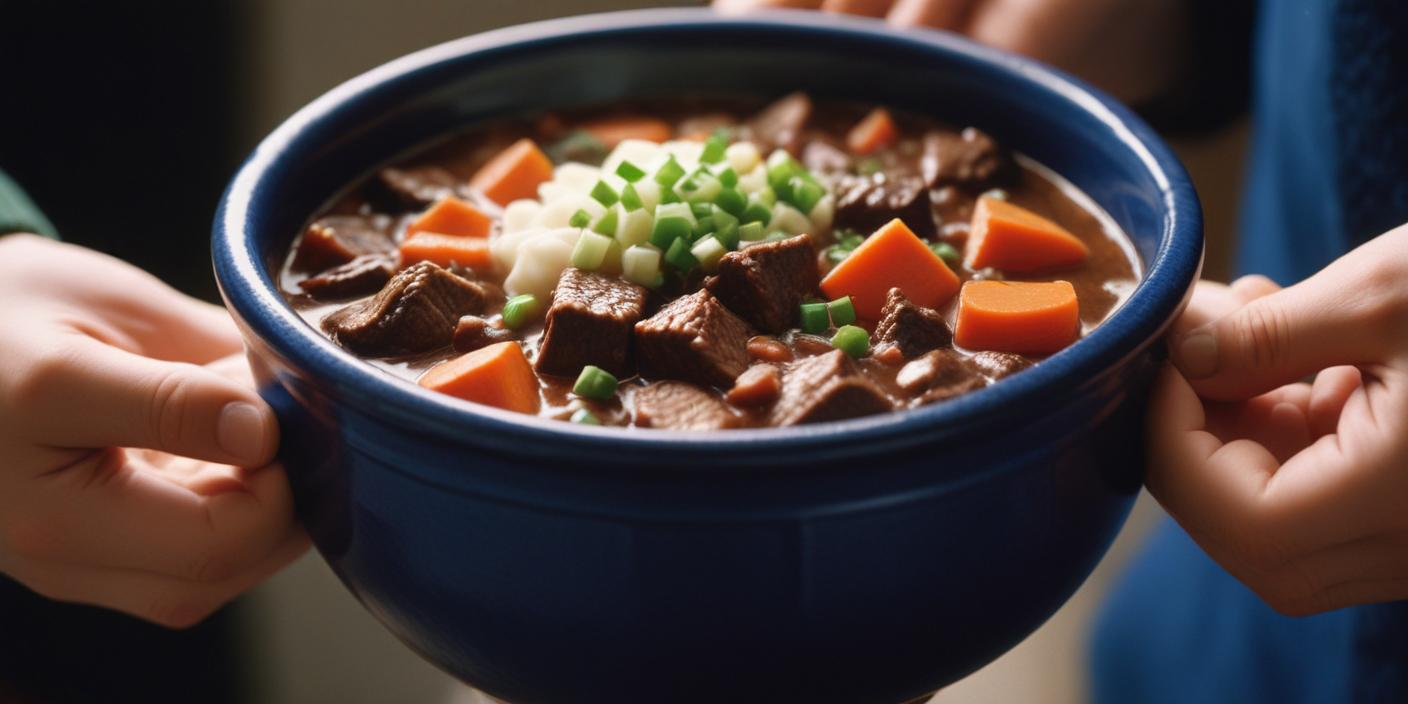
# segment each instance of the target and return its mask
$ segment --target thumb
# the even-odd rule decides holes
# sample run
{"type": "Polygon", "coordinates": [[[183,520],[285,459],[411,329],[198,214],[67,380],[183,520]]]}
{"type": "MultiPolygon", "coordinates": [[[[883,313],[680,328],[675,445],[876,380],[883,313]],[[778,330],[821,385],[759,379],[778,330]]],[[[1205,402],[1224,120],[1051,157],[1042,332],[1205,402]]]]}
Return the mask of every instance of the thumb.
{"type": "Polygon", "coordinates": [[[1332,267],[1292,287],[1260,297],[1217,320],[1175,337],[1170,348],[1174,363],[1202,397],[1227,401],[1246,399],[1299,380],[1333,366],[1377,363],[1393,354],[1392,320],[1383,303],[1387,292],[1365,292],[1366,282],[1354,284],[1343,276],[1343,267],[1332,267]]]}
{"type": "Polygon", "coordinates": [[[26,400],[31,420],[38,425],[34,434],[39,443],[66,448],[141,447],[209,461],[255,467],[268,463],[278,446],[278,427],[272,412],[252,389],[204,367],[147,358],[80,336],[68,354],[51,356],[42,373],[31,377],[26,400]]]}

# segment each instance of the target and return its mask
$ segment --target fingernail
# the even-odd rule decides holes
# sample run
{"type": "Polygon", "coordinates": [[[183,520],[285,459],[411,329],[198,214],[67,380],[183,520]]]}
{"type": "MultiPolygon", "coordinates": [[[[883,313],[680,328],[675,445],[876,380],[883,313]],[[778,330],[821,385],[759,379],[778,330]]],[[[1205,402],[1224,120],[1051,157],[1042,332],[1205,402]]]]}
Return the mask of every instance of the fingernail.
{"type": "Polygon", "coordinates": [[[252,462],[260,460],[265,439],[265,421],[262,412],[252,404],[241,402],[231,402],[222,409],[217,426],[217,439],[222,449],[231,455],[252,462]]]}
{"type": "Polygon", "coordinates": [[[1193,379],[1210,377],[1218,370],[1218,354],[1216,337],[1212,332],[1204,328],[1199,328],[1185,335],[1178,344],[1175,356],[1175,361],[1181,372],[1187,377],[1193,379]]]}

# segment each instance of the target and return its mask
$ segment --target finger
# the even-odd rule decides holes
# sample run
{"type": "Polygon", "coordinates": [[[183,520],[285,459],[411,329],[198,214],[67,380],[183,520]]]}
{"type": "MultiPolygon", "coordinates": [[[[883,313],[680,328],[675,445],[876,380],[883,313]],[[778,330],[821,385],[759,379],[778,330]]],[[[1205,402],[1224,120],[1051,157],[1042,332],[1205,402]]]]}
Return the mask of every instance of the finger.
{"type": "Polygon", "coordinates": [[[55,283],[54,299],[65,301],[74,308],[73,321],[77,327],[104,340],[150,357],[201,364],[242,350],[239,332],[225,309],[185,295],[150,274],[119,260],[94,251],[70,247],[72,257],[96,260],[89,265],[99,267],[102,276],[74,277],[55,283]]]}
{"type": "Polygon", "coordinates": [[[1256,274],[1243,276],[1233,281],[1229,286],[1231,291],[1243,305],[1252,301],[1282,290],[1280,285],[1264,275],[1256,274]]]}
{"type": "Polygon", "coordinates": [[[1150,401],[1150,421],[1147,431],[1150,462],[1146,479],[1150,492],[1219,563],[1236,555],[1274,550],[1255,527],[1260,495],[1278,466],[1276,458],[1262,446],[1247,439],[1224,443],[1205,429],[1205,417],[1201,402],[1187,381],[1174,368],[1166,366],[1161,372],[1150,401]]]}
{"type": "Polygon", "coordinates": [[[821,4],[822,0],[715,0],[713,6],[716,11],[725,14],[740,14],[752,11],[775,9],[819,9],[821,4]]]}
{"type": "Polygon", "coordinates": [[[1382,339],[1383,332],[1366,323],[1351,301],[1342,300],[1343,291],[1326,291],[1323,283],[1313,280],[1255,300],[1233,313],[1176,338],[1171,350],[1175,363],[1202,396],[1222,400],[1244,399],[1302,378],[1332,365],[1370,363],[1390,353],[1382,339]]]}
{"type": "Polygon", "coordinates": [[[257,564],[242,572],[217,582],[196,582],[140,571],[35,562],[24,563],[12,569],[12,573],[20,582],[45,597],[65,602],[86,604],[116,610],[171,628],[186,628],[201,622],[231,600],[262,582],[306,552],[309,542],[302,530],[290,533],[275,549],[257,564]]]}
{"type": "Polygon", "coordinates": [[[236,383],[212,371],[189,364],[160,361],[123,351],[86,337],[74,335],[63,353],[55,351],[31,365],[19,396],[32,424],[33,437],[40,443],[64,448],[143,447],[216,462],[256,466],[268,463],[277,447],[278,429],[273,413],[250,387],[236,383]]]}
{"type": "Polygon", "coordinates": [[[82,566],[98,566],[145,571],[191,581],[218,582],[244,572],[270,555],[295,527],[293,502],[284,471],[275,464],[254,471],[225,466],[223,480],[204,479],[198,486],[186,486],[131,458],[123,450],[109,450],[60,472],[35,479],[34,493],[22,508],[6,518],[5,535],[8,551],[21,556],[82,566]]]}
{"type": "Polygon", "coordinates": [[[1240,307],[1242,303],[1226,284],[1209,281],[1198,281],[1187,306],[1171,328],[1171,335],[1178,336],[1231,313],[1240,307]]]}
{"type": "Polygon", "coordinates": [[[878,18],[884,17],[894,3],[894,0],[824,0],[820,6],[823,11],[878,18]]]}
{"type": "Polygon", "coordinates": [[[1283,462],[1308,445],[1314,437],[1310,432],[1308,407],[1311,394],[1310,386],[1305,384],[1293,384],[1244,402],[1209,402],[1205,403],[1206,429],[1226,444],[1242,438],[1264,446],[1279,462],[1283,462]]]}
{"type": "Polygon", "coordinates": [[[1369,598],[1371,589],[1408,581],[1408,568],[1403,559],[1405,548],[1388,540],[1382,535],[1353,540],[1321,549],[1291,560],[1284,566],[1259,575],[1253,575],[1248,584],[1268,603],[1284,614],[1305,615],[1363,603],[1408,597],[1408,592],[1387,593],[1378,598],[1369,598]]]}
{"type": "Polygon", "coordinates": [[[1362,380],[1360,369],[1350,366],[1328,368],[1317,375],[1312,387],[1308,410],[1309,425],[1314,436],[1318,437],[1335,432],[1340,417],[1346,403],[1354,391],[1361,387],[1362,380]]]}
{"type": "Polygon", "coordinates": [[[886,19],[892,24],[905,27],[924,27],[956,31],[961,31],[972,9],[976,0],[898,0],[888,14],[886,19]]]}

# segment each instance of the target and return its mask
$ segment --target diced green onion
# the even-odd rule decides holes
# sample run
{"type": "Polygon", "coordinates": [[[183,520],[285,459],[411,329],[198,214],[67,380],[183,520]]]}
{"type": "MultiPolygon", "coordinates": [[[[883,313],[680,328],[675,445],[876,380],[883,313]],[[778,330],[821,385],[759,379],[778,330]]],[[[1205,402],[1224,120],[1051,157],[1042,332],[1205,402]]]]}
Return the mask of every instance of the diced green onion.
{"type": "Polygon", "coordinates": [[[657,206],[654,216],[657,220],[663,219],[676,218],[685,219],[689,224],[691,228],[697,220],[697,219],[690,204],[684,203],[668,203],[657,206]]]}
{"type": "Polygon", "coordinates": [[[661,274],[660,269],[661,251],[648,245],[634,245],[627,248],[622,255],[623,276],[628,280],[641,285],[650,286],[661,274]]]}
{"type": "Polygon", "coordinates": [[[727,251],[724,245],[715,237],[711,235],[704,237],[695,243],[689,253],[697,260],[704,271],[711,273],[716,270],[720,260],[727,251]]]}
{"type": "Polygon", "coordinates": [[[610,237],[615,237],[618,222],[618,218],[617,209],[611,207],[592,227],[593,232],[610,237]]]}
{"type": "Polygon", "coordinates": [[[666,262],[682,272],[688,272],[700,264],[690,251],[690,246],[685,238],[678,238],[671,243],[664,257],[666,262]]]}
{"type": "Polygon", "coordinates": [[[837,326],[845,326],[855,322],[857,317],[855,309],[850,296],[843,296],[825,304],[830,317],[833,324],[837,326]]]}
{"type": "Polygon", "coordinates": [[[662,186],[662,189],[666,189],[674,184],[684,176],[685,172],[675,159],[672,154],[666,163],[659,168],[654,176],[654,180],[662,186]]]}
{"type": "Polygon", "coordinates": [[[659,200],[659,203],[664,204],[678,203],[682,201],[681,197],[679,195],[673,188],[667,187],[662,187],[659,200]]]}
{"type": "Polygon", "coordinates": [[[501,315],[504,326],[511,330],[516,330],[535,320],[541,312],[542,307],[536,296],[532,294],[521,294],[508,299],[503,308],[501,315]]]}
{"type": "Polygon", "coordinates": [[[608,372],[594,365],[585,365],[573,386],[573,393],[586,398],[605,401],[610,399],[615,395],[618,383],[616,378],[608,372]]]}
{"type": "Polygon", "coordinates": [[[715,231],[716,227],[714,218],[706,216],[698,220],[694,228],[692,234],[695,241],[702,237],[715,231]]]}
{"type": "Polygon", "coordinates": [[[854,325],[841,325],[832,338],[833,347],[840,349],[853,358],[860,358],[869,353],[870,343],[868,334],[864,329],[854,325]]]}
{"type": "Polygon", "coordinates": [[[772,216],[771,206],[756,200],[750,202],[741,215],[741,219],[745,222],[756,223],[765,228],[770,221],[772,216]]]}
{"type": "Polygon", "coordinates": [[[675,217],[656,218],[653,227],[649,240],[649,243],[660,249],[668,249],[676,240],[689,237],[692,233],[691,223],[687,220],[675,217]]]}
{"type": "Polygon", "coordinates": [[[663,285],[665,280],[663,272],[657,272],[656,276],[647,284],[644,285],[652,290],[661,288],[663,285]]]}
{"type": "Polygon", "coordinates": [[[747,196],[740,190],[734,187],[728,187],[721,190],[719,194],[713,199],[713,203],[727,212],[735,216],[742,215],[747,206],[747,196]]]}
{"type": "Polygon", "coordinates": [[[777,149],[769,156],[766,163],[769,184],[777,193],[781,197],[792,177],[798,175],[802,168],[785,150],[777,149]]]}
{"type": "Polygon", "coordinates": [[[588,226],[591,221],[591,215],[584,209],[578,209],[569,220],[569,226],[580,228],[588,226]]]}
{"type": "Polygon", "coordinates": [[[724,188],[731,189],[737,186],[739,178],[737,172],[731,167],[727,167],[716,176],[724,188]]]}
{"type": "Polygon", "coordinates": [[[953,246],[946,242],[934,242],[929,245],[930,249],[943,260],[950,269],[957,267],[962,257],[958,250],[953,246]]]}
{"type": "Polygon", "coordinates": [[[792,194],[792,202],[801,213],[810,213],[825,194],[825,190],[814,181],[798,176],[794,176],[789,183],[792,194]]]}
{"type": "Polygon", "coordinates": [[[571,254],[571,265],[590,272],[600,268],[605,259],[606,254],[613,240],[610,238],[594,232],[584,232],[579,237],[571,254]]]}
{"type": "Polygon", "coordinates": [[[713,234],[727,249],[732,250],[737,249],[740,242],[739,225],[736,222],[730,223],[725,226],[717,226],[713,234]]]}
{"type": "Polygon", "coordinates": [[[616,168],[616,174],[629,183],[634,183],[644,177],[646,173],[629,161],[623,160],[616,168]]]}
{"type": "Polygon", "coordinates": [[[587,425],[601,425],[601,422],[592,412],[585,408],[578,408],[570,417],[570,422],[587,425]]]}
{"type": "Polygon", "coordinates": [[[605,182],[599,180],[592,189],[590,196],[608,208],[613,205],[619,200],[619,196],[615,190],[605,182]]]}
{"type": "Polygon", "coordinates": [[[695,177],[696,187],[691,193],[686,194],[686,199],[692,202],[701,202],[707,204],[712,202],[723,189],[722,185],[717,179],[709,175],[702,175],[695,177]]]}
{"type": "Polygon", "coordinates": [[[644,204],[641,198],[632,184],[627,183],[621,192],[620,198],[620,202],[627,211],[634,211],[642,208],[644,204]]]}
{"type": "Polygon", "coordinates": [[[755,202],[761,203],[770,209],[776,203],[777,199],[775,191],[769,186],[754,192],[749,197],[750,203],[755,202]]]}
{"type": "Polygon", "coordinates": [[[728,140],[727,133],[723,130],[716,130],[707,140],[700,158],[700,162],[706,164],[713,164],[718,163],[724,160],[726,150],[728,146],[728,140]]]}
{"type": "Polygon", "coordinates": [[[653,226],[653,216],[643,208],[627,212],[618,227],[616,235],[617,239],[622,245],[627,247],[644,243],[649,240],[653,226]]]}
{"type": "Polygon", "coordinates": [[[754,221],[742,224],[738,229],[738,235],[741,241],[752,241],[761,240],[765,235],[765,227],[762,223],[754,221]]]}
{"type": "Polygon", "coordinates": [[[812,224],[806,215],[790,205],[780,202],[774,205],[769,223],[770,228],[785,231],[795,235],[806,233],[812,228],[812,224]]]}
{"type": "Polygon", "coordinates": [[[709,203],[690,203],[691,212],[698,218],[707,217],[711,215],[713,209],[709,203]]]}
{"type": "Polygon", "coordinates": [[[827,307],[826,303],[802,303],[800,307],[801,328],[803,332],[814,334],[820,334],[830,327],[827,307]]]}
{"type": "Polygon", "coordinates": [[[736,226],[739,219],[720,206],[714,205],[710,214],[715,224],[715,228],[720,230],[730,226],[736,226]]]}
{"type": "Polygon", "coordinates": [[[785,240],[795,236],[783,231],[772,231],[764,238],[763,242],[772,242],[785,240]]]}

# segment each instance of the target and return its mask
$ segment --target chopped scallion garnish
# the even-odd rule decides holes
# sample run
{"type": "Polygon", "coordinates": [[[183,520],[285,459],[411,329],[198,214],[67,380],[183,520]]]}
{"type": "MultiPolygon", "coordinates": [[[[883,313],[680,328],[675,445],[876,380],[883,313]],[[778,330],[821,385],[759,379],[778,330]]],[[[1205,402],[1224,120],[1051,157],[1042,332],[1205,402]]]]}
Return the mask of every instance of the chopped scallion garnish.
{"type": "Polygon", "coordinates": [[[613,241],[611,238],[595,232],[583,232],[575,243],[571,256],[571,263],[574,267],[588,271],[594,271],[601,267],[613,241]]]}
{"type": "Polygon", "coordinates": [[[941,258],[950,269],[957,267],[962,257],[958,250],[950,244],[945,242],[934,242],[929,245],[930,249],[941,258]]]}
{"type": "Polygon", "coordinates": [[[501,315],[503,324],[507,329],[516,330],[535,320],[541,311],[541,306],[536,296],[532,294],[521,294],[508,299],[503,308],[501,315]]]}
{"type": "Polygon", "coordinates": [[[704,237],[695,243],[689,253],[697,260],[704,271],[711,273],[716,270],[720,260],[727,251],[724,245],[715,237],[711,235],[704,237]]]}
{"type": "Polygon", "coordinates": [[[622,266],[624,278],[637,284],[649,286],[655,281],[660,274],[660,268],[661,252],[656,248],[646,245],[634,245],[626,249],[622,256],[622,266]]]}
{"type": "Polygon", "coordinates": [[[573,393],[583,397],[602,401],[611,399],[616,393],[618,383],[616,378],[608,372],[593,365],[586,365],[582,370],[573,387],[573,393]]]}
{"type": "Polygon", "coordinates": [[[762,223],[754,221],[742,224],[738,229],[738,235],[741,241],[752,241],[761,240],[765,235],[765,227],[762,223]]]}
{"type": "Polygon", "coordinates": [[[641,198],[634,187],[631,183],[627,183],[620,193],[620,201],[622,205],[628,212],[640,209],[644,204],[641,198]]]}
{"type": "Polygon", "coordinates": [[[617,209],[613,208],[607,211],[592,227],[593,232],[610,237],[615,237],[618,221],[617,209]]]}
{"type": "Polygon", "coordinates": [[[719,194],[714,197],[713,203],[734,216],[741,216],[744,212],[747,206],[747,198],[742,191],[734,187],[728,187],[722,189],[719,194]]]}
{"type": "Polygon", "coordinates": [[[715,131],[708,139],[705,144],[704,149],[700,157],[700,162],[706,164],[714,164],[723,161],[725,157],[725,152],[728,146],[728,139],[726,131],[721,129],[715,131]]]}
{"type": "Polygon", "coordinates": [[[570,417],[570,422],[587,425],[601,425],[601,421],[590,411],[585,408],[578,408],[570,417]]]}
{"type": "Polygon", "coordinates": [[[646,175],[646,173],[629,161],[624,160],[616,167],[616,174],[629,183],[633,183],[638,181],[646,175]]]}
{"type": "Polygon", "coordinates": [[[731,166],[720,172],[717,177],[721,184],[728,189],[737,187],[739,177],[736,171],[731,166]]]}
{"type": "Polygon", "coordinates": [[[579,228],[588,226],[591,221],[591,215],[584,209],[579,209],[569,218],[569,226],[579,228]]]}
{"type": "Polygon", "coordinates": [[[687,272],[698,266],[698,261],[690,251],[690,246],[686,239],[682,237],[674,240],[670,245],[664,257],[669,264],[682,272],[687,272]]]}
{"type": "Polygon", "coordinates": [[[802,303],[800,307],[801,330],[810,334],[819,334],[827,330],[830,325],[826,303],[802,303]]]}
{"type": "Polygon", "coordinates": [[[603,181],[598,181],[593,188],[590,194],[592,198],[596,200],[604,206],[609,208],[619,200],[619,196],[613,188],[603,181]]]}
{"type": "Polygon", "coordinates": [[[672,154],[666,163],[659,168],[654,176],[654,180],[662,186],[662,190],[666,190],[678,181],[684,176],[685,172],[675,159],[672,154]]]}
{"type": "Polygon", "coordinates": [[[857,317],[852,301],[850,296],[843,296],[825,304],[833,325],[840,326],[845,326],[855,322],[857,317]]]}

